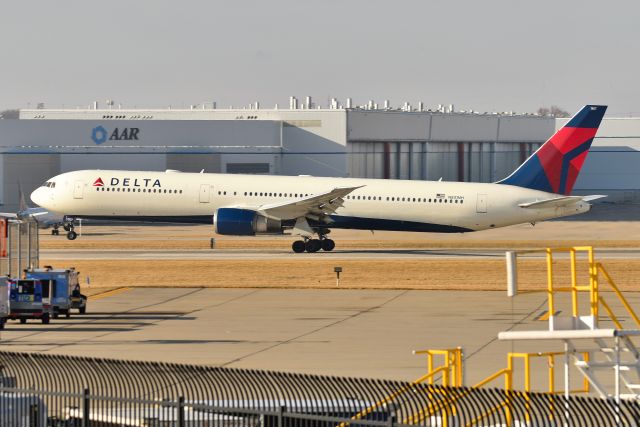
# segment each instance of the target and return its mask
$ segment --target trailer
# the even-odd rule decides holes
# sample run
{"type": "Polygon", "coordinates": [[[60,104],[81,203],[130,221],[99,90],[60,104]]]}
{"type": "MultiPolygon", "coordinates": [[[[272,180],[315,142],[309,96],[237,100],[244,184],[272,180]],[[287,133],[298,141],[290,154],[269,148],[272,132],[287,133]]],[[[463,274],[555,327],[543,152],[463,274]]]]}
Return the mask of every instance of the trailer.
{"type": "Polygon", "coordinates": [[[14,319],[18,319],[22,324],[26,323],[28,319],[40,319],[43,324],[48,324],[53,314],[53,308],[46,295],[51,295],[50,283],[46,283],[47,288],[43,290],[43,284],[40,280],[28,279],[8,279],[9,289],[10,311],[9,318],[14,319]]]}
{"type": "Polygon", "coordinates": [[[0,329],[3,329],[10,314],[9,293],[9,286],[7,277],[0,277],[0,329]]]}
{"type": "Polygon", "coordinates": [[[40,280],[43,283],[49,283],[52,291],[51,296],[51,303],[53,307],[53,317],[56,318],[60,315],[64,315],[69,318],[71,308],[78,309],[81,314],[84,314],[86,310],[86,298],[80,293],[80,289],[78,277],[78,273],[74,268],[64,269],[54,269],[50,267],[29,270],[26,272],[27,278],[40,280]]]}

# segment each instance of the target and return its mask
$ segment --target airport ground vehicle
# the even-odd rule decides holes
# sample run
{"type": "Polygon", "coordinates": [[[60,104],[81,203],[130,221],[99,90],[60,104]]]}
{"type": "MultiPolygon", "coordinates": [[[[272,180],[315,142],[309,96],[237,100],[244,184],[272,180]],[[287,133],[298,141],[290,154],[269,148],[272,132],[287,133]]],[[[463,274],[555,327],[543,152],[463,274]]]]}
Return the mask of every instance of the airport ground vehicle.
{"type": "Polygon", "coordinates": [[[9,297],[9,287],[8,282],[6,277],[0,277],[0,329],[4,329],[5,324],[10,314],[9,297]]]}
{"type": "Polygon", "coordinates": [[[19,319],[22,324],[26,323],[28,319],[41,319],[43,324],[48,324],[53,314],[53,308],[48,297],[50,289],[42,289],[50,284],[44,284],[39,280],[29,279],[8,279],[9,286],[10,306],[10,311],[9,318],[14,319],[19,319]]]}
{"type": "Polygon", "coordinates": [[[66,269],[54,269],[50,267],[46,267],[27,271],[27,278],[41,280],[39,281],[50,283],[51,287],[51,304],[53,307],[53,317],[56,318],[61,314],[69,317],[71,308],[78,309],[82,315],[86,310],[86,297],[80,294],[80,290],[78,278],[78,273],[74,268],[66,269]]]}

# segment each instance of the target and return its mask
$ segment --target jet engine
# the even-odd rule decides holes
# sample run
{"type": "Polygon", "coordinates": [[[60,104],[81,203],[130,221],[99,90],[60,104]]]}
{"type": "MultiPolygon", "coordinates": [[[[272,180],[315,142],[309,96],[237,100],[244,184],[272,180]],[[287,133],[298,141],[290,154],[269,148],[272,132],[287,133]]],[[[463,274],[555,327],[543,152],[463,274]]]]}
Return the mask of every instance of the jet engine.
{"type": "Polygon", "coordinates": [[[258,214],[254,211],[245,209],[233,208],[219,208],[214,217],[214,226],[217,233],[223,235],[245,235],[268,234],[282,234],[283,230],[282,225],[280,220],[274,220],[258,214]]]}

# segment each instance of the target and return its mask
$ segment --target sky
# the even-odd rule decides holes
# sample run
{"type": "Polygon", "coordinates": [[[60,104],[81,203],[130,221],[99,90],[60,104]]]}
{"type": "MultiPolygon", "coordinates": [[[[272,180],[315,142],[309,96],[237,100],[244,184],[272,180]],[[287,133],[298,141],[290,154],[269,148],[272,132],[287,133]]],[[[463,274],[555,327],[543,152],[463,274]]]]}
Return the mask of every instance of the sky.
{"type": "Polygon", "coordinates": [[[41,101],[49,108],[84,106],[111,99],[125,107],[177,108],[214,100],[219,107],[242,107],[259,100],[261,107],[288,107],[289,96],[312,96],[315,102],[327,106],[329,98],[352,98],[356,104],[389,99],[392,106],[423,101],[427,107],[454,104],[457,110],[534,112],[541,106],[556,105],[573,113],[586,103],[609,104],[608,116],[640,115],[640,2],[624,0],[612,2],[586,0],[540,1],[429,1],[326,0],[218,1],[112,0],[104,1],[33,0],[0,2],[0,109],[33,107],[41,101]]]}

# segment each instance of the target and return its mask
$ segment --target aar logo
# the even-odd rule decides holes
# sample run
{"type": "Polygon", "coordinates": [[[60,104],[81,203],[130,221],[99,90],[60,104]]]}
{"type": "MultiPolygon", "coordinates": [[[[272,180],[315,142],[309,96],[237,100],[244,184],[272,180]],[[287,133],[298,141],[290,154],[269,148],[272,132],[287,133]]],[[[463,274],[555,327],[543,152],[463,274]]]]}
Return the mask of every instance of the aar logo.
{"type": "Polygon", "coordinates": [[[115,128],[110,134],[103,126],[99,125],[92,130],[91,138],[95,144],[99,145],[102,144],[108,140],[123,141],[139,140],[140,129],[136,127],[132,128],[115,128]]]}
{"type": "Polygon", "coordinates": [[[91,137],[95,144],[99,145],[107,141],[108,137],[108,133],[106,129],[102,126],[98,126],[94,128],[93,128],[91,137]]]}
{"type": "Polygon", "coordinates": [[[99,187],[103,187],[104,185],[104,184],[103,180],[99,177],[94,181],[93,186],[99,187]]]}

